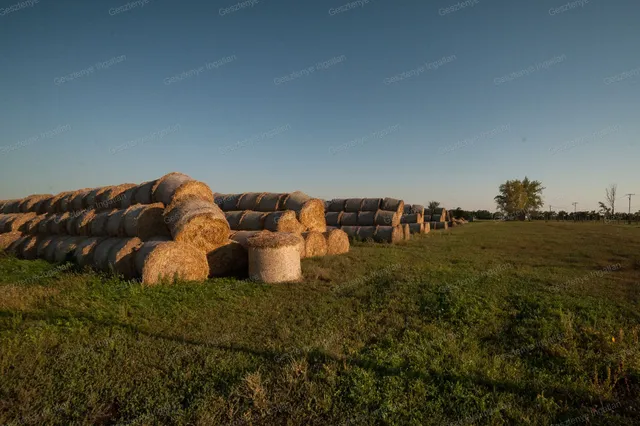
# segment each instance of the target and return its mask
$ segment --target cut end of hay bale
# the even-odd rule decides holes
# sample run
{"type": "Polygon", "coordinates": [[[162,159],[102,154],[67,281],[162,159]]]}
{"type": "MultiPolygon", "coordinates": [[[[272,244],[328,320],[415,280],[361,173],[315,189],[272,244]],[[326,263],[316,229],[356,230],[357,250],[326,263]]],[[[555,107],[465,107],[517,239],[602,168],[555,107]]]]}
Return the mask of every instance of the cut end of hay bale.
{"type": "Polygon", "coordinates": [[[404,202],[405,201],[391,198],[384,198],[381,204],[380,209],[386,211],[390,211],[398,213],[400,216],[404,211],[404,202]]]}
{"type": "Polygon", "coordinates": [[[307,258],[321,256],[325,256],[327,253],[327,243],[325,238],[323,234],[319,232],[315,231],[312,231],[301,234],[304,240],[304,257],[307,258]]]}
{"type": "Polygon", "coordinates": [[[213,203],[214,201],[214,196],[209,186],[202,182],[196,180],[185,174],[177,172],[172,172],[158,179],[152,189],[152,198],[154,202],[160,202],[166,205],[188,198],[196,198],[213,203]]]}
{"type": "Polygon", "coordinates": [[[111,246],[108,253],[108,266],[114,273],[127,279],[131,279],[137,276],[134,258],[134,252],[142,245],[142,241],[138,238],[123,238],[111,246]]]}
{"type": "Polygon", "coordinates": [[[209,273],[209,268],[206,253],[190,245],[174,241],[164,242],[145,242],[135,253],[135,263],[137,272],[142,279],[142,283],[146,285],[154,285],[163,282],[172,282],[176,280],[197,281],[205,281],[209,273]]]}
{"type": "Polygon", "coordinates": [[[375,233],[374,237],[375,241],[379,242],[395,244],[403,240],[404,238],[404,234],[402,228],[398,226],[378,226],[375,233]]]}
{"type": "Polygon", "coordinates": [[[15,242],[20,239],[23,235],[21,232],[10,232],[8,233],[4,233],[0,234],[0,250],[5,251],[15,242]]]}
{"type": "Polygon", "coordinates": [[[209,277],[220,277],[232,275],[241,276],[246,276],[248,269],[248,254],[246,249],[238,242],[230,240],[206,254],[209,267],[209,277]]]}
{"type": "Polygon", "coordinates": [[[324,204],[322,200],[312,198],[298,190],[288,195],[285,200],[283,210],[291,210],[295,211],[298,219],[305,228],[311,231],[315,231],[324,232],[326,229],[326,224],[324,212],[324,204]]]}
{"type": "Polygon", "coordinates": [[[401,226],[403,233],[403,239],[406,240],[410,240],[411,238],[411,231],[409,225],[410,224],[402,224],[401,226]]]}
{"type": "Polygon", "coordinates": [[[326,240],[327,244],[327,255],[337,255],[347,253],[349,252],[350,246],[348,235],[343,231],[339,229],[335,229],[326,232],[323,234],[326,240]]]}
{"type": "Polygon", "coordinates": [[[205,253],[211,251],[221,244],[228,240],[230,229],[224,214],[215,203],[193,198],[188,198],[170,206],[165,210],[164,219],[168,226],[174,240],[185,243],[194,245],[204,251],[205,253]]]}
{"type": "Polygon", "coordinates": [[[280,233],[263,233],[248,239],[249,275],[251,279],[271,283],[299,281],[302,277],[300,261],[300,247],[305,244],[302,237],[294,234],[280,233]]]}
{"type": "Polygon", "coordinates": [[[299,247],[298,246],[304,243],[304,241],[300,235],[288,233],[259,233],[247,239],[247,244],[249,248],[277,248],[293,246],[299,247]]]}
{"type": "Polygon", "coordinates": [[[265,214],[263,225],[264,229],[275,232],[301,233],[306,229],[298,220],[295,212],[290,210],[278,211],[265,214]]]}

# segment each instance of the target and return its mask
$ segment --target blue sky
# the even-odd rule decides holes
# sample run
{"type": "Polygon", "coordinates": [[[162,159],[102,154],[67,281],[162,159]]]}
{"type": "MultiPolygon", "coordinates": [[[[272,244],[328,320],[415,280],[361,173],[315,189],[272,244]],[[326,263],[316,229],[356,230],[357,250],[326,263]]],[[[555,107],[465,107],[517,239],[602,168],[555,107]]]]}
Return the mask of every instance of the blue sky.
{"type": "Polygon", "coordinates": [[[393,196],[414,204],[436,199],[448,208],[495,209],[493,199],[501,182],[526,176],[544,182],[546,203],[570,210],[575,200],[579,209],[595,209],[609,183],[618,183],[619,193],[638,193],[631,209],[640,210],[639,130],[640,68],[640,3],[636,1],[474,0],[466,2],[401,0],[321,1],[261,0],[257,2],[169,0],[83,2],[59,0],[1,0],[0,5],[0,199],[119,183],[144,181],[178,170],[208,183],[217,192],[302,190],[316,197],[393,196]]]}

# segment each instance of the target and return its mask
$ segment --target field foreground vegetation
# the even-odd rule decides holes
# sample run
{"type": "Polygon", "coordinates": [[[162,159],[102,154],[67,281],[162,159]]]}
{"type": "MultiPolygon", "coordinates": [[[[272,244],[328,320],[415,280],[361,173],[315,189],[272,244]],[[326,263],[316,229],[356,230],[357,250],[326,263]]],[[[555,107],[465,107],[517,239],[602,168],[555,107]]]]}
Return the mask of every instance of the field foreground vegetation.
{"type": "Polygon", "coordinates": [[[305,283],[273,285],[230,279],[152,287],[40,261],[23,261],[4,256],[0,260],[0,424],[175,424],[448,425],[575,424],[640,425],[640,301],[640,227],[600,224],[487,222],[436,232],[396,246],[356,243],[348,255],[303,260],[305,283]]]}

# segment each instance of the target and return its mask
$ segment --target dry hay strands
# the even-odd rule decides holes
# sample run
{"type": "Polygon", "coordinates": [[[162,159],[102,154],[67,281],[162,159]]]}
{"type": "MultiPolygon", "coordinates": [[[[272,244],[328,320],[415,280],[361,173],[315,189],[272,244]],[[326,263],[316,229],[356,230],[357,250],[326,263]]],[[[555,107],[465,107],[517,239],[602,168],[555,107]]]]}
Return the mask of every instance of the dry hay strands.
{"type": "Polygon", "coordinates": [[[327,255],[337,255],[341,254],[348,253],[350,248],[349,238],[347,234],[343,231],[339,229],[334,229],[323,233],[327,243],[327,255]]]}
{"type": "Polygon", "coordinates": [[[117,209],[120,205],[126,191],[136,185],[128,183],[129,184],[124,184],[113,186],[97,195],[98,201],[94,208],[99,211],[114,209],[117,209]]]}
{"type": "Polygon", "coordinates": [[[300,260],[300,255],[301,245],[304,245],[304,241],[301,236],[295,234],[285,233],[262,233],[248,239],[248,251],[249,275],[251,279],[268,283],[274,283],[298,281],[302,279],[302,274],[300,260]]]}
{"type": "Polygon", "coordinates": [[[283,204],[287,194],[279,193],[264,193],[260,199],[257,206],[255,210],[263,212],[272,212],[282,210],[281,206],[283,204]]]}
{"type": "Polygon", "coordinates": [[[86,236],[90,235],[91,231],[91,226],[96,216],[96,212],[93,210],[85,210],[78,214],[73,222],[74,228],[72,234],[86,236]]]}
{"type": "Polygon", "coordinates": [[[28,213],[30,212],[37,213],[41,203],[45,200],[52,196],[51,194],[35,194],[25,198],[19,205],[19,211],[22,213],[28,213]]]}
{"type": "Polygon", "coordinates": [[[78,244],[84,240],[84,237],[74,236],[76,237],[70,237],[62,238],[56,243],[54,251],[53,260],[54,262],[59,263],[65,262],[73,259],[73,254],[78,244]]]}
{"type": "Polygon", "coordinates": [[[423,223],[424,226],[423,231],[422,233],[427,234],[425,233],[430,233],[431,227],[430,223],[428,222],[423,223]]]}
{"type": "Polygon", "coordinates": [[[19,232],[8,232],[10,233],[6,233],[0,234],[0,250],[5,251],[14,243],[24,236],[23,235],[23,234],[19,232]]]}
{"type": "Polygon", "coordinates": [[[375,215],[374,224],[380,226],[396,226],[400,225],[401,221],[401,214],[393,211],[382,210],[378,210],[375,215]]]}
{"type": "Polygon", "coordinates": [[[404,202],[405,201],[391,198],[384,198],[381,204],[380,210],[396,212],[400,215],[404,212],[404,202]]]}
{"type": "Polygon", "coordinates": [[[13,200],[6,200],[4,205],[3,206],[2,213],[5,214],[15,214],[20,212],[20,205],[23,201],[23,199],[15,199],[13,200]]]}
{"type": "Polygon", "coordinates": [[[337,212],[331,211],[327,211],[325,214],[325,219],[327,226],[339,227],[341,223],[341,220],[343,213],[342,211],[337,212]]]}
{"type": "Polygon", "coordinates": [[[115,207],[119,209],[126,209],[132,206],[137,204],[134,199],[136,190],[137,191],[140,186],[136,185],[129,188],[122,192],[119,197],[119,201],[117,202],[115,207]]]}
{"type": "Polygon", "coordinates": [[[96,207],[99,202],[99,200],[103,193],[111,189],[113,186],[107,186],[95,188],[87,192],[84,197],[82,202],[83,208],[88,209],[96,209],[96,207]]]}
{"type": "Polygon", "coordinates": [[[380,207],[382,203],[382,199],[380,198],[364,198],[362,201],[361,207],[360,211],[375,212],[380,209],[380,207]]]}
{"type": "Polygon", "coordinates": [[[413,234],[423,234],[424,232],[424,223],[410,223],[409,225],[408,223],[410,233],[413,234]]]}
{"type": "Polygon", "coordinates": [[[11,242],[5,251],[8,254],[21,258],[21,248],[22,246],[26,241],[29,236],[26,236],[23,234],[15,240],[11,242]]]}
{"type": "Polygon", "coordinates": [[[357,231],[356,235],[356,239],[362,241],[367,242],[371,242],[375,241],[375,234],[377,227],[378,226],[360,226],[357,231]]]}
{"type": "Polygon", "coordinates": [[[209,186],[202,182],[195,180],[189,176],[178,172],[172,172],[158,179],[152,190],[152,198],[154,202],[160,202],[166,205],[170,204],[186,198],[196,198],[214,203],[214,196],[209,186]]]}
{"type": "Polygon", "coordinates": [[[74,251],[73,255],[73,259],[76,264],[78,264],[81,268],[93,266],[94,262],[94,254],[96,247],[105,239],[101,237],[89,237],[87,238],[83,238],[77,245],[74,251]]]}
{"type": "Polygon", "coordinates": [[[124,217],[127,210],[117,210],[110,214],[107,219],[106,226],[105,230],[107,235],[111,237],[125,237],[124,226],[124,217]]]}
{"type": "Polygon", "coordinates": [[[85,189],[78,190],[73,192],[74,195],[71,197],[70,206],[70,211],[81,211],[85,208],[84,204],[84,200],[87,196],[94,188],[89,188],[85,189]]]}
{"type": "Polygon", "coordinates": [[[376,211],[362,211],[357,213],[357,225],[360,226],[373,226],[375,225],[375,221],[376,211]]]}
{"type": "Polygon", "coordinates": [[[332,212],[341,212],[345,210],[345,206],[346,200],[344,199],[331,199],[328,204],[327,211],[332,212]]]}
{"type": "Polygon", "coordinates": [[[357,238],[357,235],[359,227],[357,226],[342,226],[340,229],[347,234],[349,238],[353,239],[357,238]]]}
{"type": "Polygon", "coordinates": [[[309,232],[301,233],[304,241],[304,245],[302,245],[301,254],[301,258],[307,258],[323,256],[327,255],[327,242],[322,232],[310,231],[309,232]]]}
{"type": "Polygon", "coordinates": [[[75,195],[75,190],[67,192],[61,197],[56,201],[55,208],[56,213],[63,213],[68,212],[72,210],[71,205],[72,200],[75,195]]]}
{"type": "Polygon", "coordinates": [[[262,230],[264,231],[234,231],[230,233],[229,238],[230,239],[239,243],[246,249],[248,248],[248,239],[252,237],[256,236],[262,233],[270,233],[270,231],[262,230]]]}
{"type": "Polygon", "coordinates": [[[146,285],[152,285],[167,281],[172,282],[177,279],[189,281],[205,281],[209,273],[209,266],[206,253],[191,245],[173,241],[152,241],[142,244],[135,253],[134,259],[137,273],[142,279],[142,283],[146,285]]]}
{"type": "Polygon", "coordinates": [[[41,238],[41,237],[30,235],[25,237],[18,250],[19,252],[19,256],[24,259],[29,260],[34,260],[38,258],[37,254],[37,250],[38,244],[41,238]]]}
{"type": "Polygon", "coordinates": [[[36,253],[37,258],[41,259],[45,259],[45,254],[48,248],[54,241],[57,237],[53,236],[39,236],[39,240],[37,244],[36,253]]]}
{"type": "Polygon", "coordinates": [[[153,204],[153,189],[157,182],[157,180],[150,181],[144,182],[136,186],[133,195],[132,205],[137,204],[153,204]]]}
{"type": "Polygon", "coordinates": [[[9,222],[15,220],[15,214],[1,214],[0,217],[0,233],[9,232],[7,231],[9,222]]]}
{"type": "Polygon", "coordinates": [[[266,213],[261,212],[249,211],[245,211],[245,213],[242,217],[238,225],[238,230],[248,231],[252,231],[263,230],[265,221],[266,213]]]}
{"type": "Polygon", "coordinates": [[[321,199],[312,198],[298,190],[288,195],[283,202],[284,206],[281,207],[281,210],[291,210],[295,211],[298,219],[305,228],[311,231],[315,231],[324,232],[326,229],[326,224],[324,212],[324,204],[321,199]]]}
{"type": "Polygon", "coordinates": [[[411,224],[422,223],[424,220],[422,214],[418,213],[411,213],[409,214],[403,214],[401,217],[401,224],[411,224]]]}
{"type": "Polygon", "coordinates": [[[143,243],[139,238],[135,237],[136,238],[121,238],[110,247],[107,257],[108,257],[108,268],[117,275],[129,280],[137,277],[135,261],[135,252],[143,243]]]}
{"type": "Polygon", "coordinates": [[[340,225],[343,226],[358,226],[358,213],[356,212],[343,212],[340,219],[340,225]]]}
{"type": "Polygon", "coordinates": [[[239,199],[237,205],[237,210],[243,210],[258,211],[257,207],[262,198],[266,194],[263,192],[249,192],[247,193],[243,193],[239,199]]]}
{"type": "Polygon", "coordinates": [[[125,211],[123,224],[124,234],[129,237],[138,237],[143,240],[158,236],[170,236],[169,228],[165,222],[164,213],[164,206],[161,202],[149,205],[140,204],[132,206],[125,211]]]}
{"type": "Polygon", "coordinates": [[[363,199],[361,198],[353,198],[349,199],[346,199],[345,202],[344,211],[347,212],[356,212],[356,213],[362,210],[361,207],[362,207],[363,199]]]}
{"type": "Polygon", "coordinates": [[[217,194],[215,197],[215,202],[217,206],[225,212],[230,211],[238,211],[238,202],[242,194],[217,194]]]}
{"type": "Polygon", "coordinates": [[[37,215],[23,224],[22,227],[22,232],[29,234],[39,234],[39,223],[49,218],[45,215],[37,215]]]}
{"type": "Polygon", "coordinates": [[[165,222],[168,226],[174,240],[193,245],[206,253],[211,251],[221,244],[228,240],[230,229],[224,214],[217,205],[212,202],[207,201],[196,198],[187,198],[167,207],[164,214],[165,222]]]}
{"type": "Polygon", "coordinates": [[[107,224],[110,216],[119,210],[111,210],[98,213],[91,219],[90,223],[87,227],[90,236],[108,236],[107,229],[107,224]]]}
{"type": "Polygon", "coordinates": [[[265,229],[274,232],[278,232],[301,233],[306,229],[298,220],[295,211],[287,210],[285,211],[278,211],[269,213],[265,213],[263,227],[265,229]]]}
{"type": "Polygon", "coordinates": [[[411,238],[411,231],[409,225],[410,224],[403,224],[399,225],[401,226],[403,233],[403,239],[406,240],[410,240],[411,238]]]}
{"type": "Polygon", "coordinates": [[[5,226],[7,232],[11,232],[16,231],[25,232],[27,227],[25,226],[29,221],[34,219],[37,215],[33,212],[30,213],[16,214],[13,219],[8,222],[5,226]]]}
{"type": "Polygon", "coordinates": [[[50,234],[57,235],[63,235],[67,233],[66,223],[71,217],[70,212],[64,212],[66,213],[61,213],[53,215],[51,220],[47,222],[48,226],[48,230],[50,234]]]}
{"type": "MultiPolygon", "coordinates": [[[[248,269],[248,253],[246,248],[240,243],[233,240],[229,240],[213,250],[207,253],[207,259],[209,267],[209,277],[238,276],[246,276],[248,269]]],[[[242,231],[246,233],[251,231],[242,231]]]]}
{"type": "MultiPolygon", "coordinates": [[[[49,262],[55,262],[57,248],[59,244],[70,237],[62,235],[56,235],[51,237],[51,241],[48,243],[44,249],[42,256],[43,259],[49,262]]],[[[40,251],[40,248],[37,249],[40,251]]]]}
{"type": "Polygon", "coordinates": [[[92,265],[97,271],[110,272],[109,255],[111,249],[120,243],[121,244],[123,240],[127,240],[128,239],[111,237],[112,238],[106,238],[100,241],[97,245],[94,250],[93,257],[93,263],[92,265]]]}
{"type": "Polygon", "coordinates": [[[239,211],[233,210],[235,211],[224,211],[224,213],[225,217],[229,224],[231,230],[238,230],[240,225],[240,221],[241,221],[246,212],[244,211],[239,211]]]}
{"type": "Polygon", "coordinates": [[[399,226],[378,226],[375,233],[374,238],[375,242],[385,243],[389,243],[393,244],[398,243],[404,239],[404,234],[402,228],[399,226]]]}

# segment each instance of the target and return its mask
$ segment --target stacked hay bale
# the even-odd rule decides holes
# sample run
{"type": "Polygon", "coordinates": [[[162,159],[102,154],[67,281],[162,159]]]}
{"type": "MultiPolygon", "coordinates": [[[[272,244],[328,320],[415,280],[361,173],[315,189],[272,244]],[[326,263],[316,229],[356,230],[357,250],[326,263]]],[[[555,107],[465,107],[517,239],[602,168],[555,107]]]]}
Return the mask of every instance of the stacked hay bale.
{"type": "Polygon", "coordinates": [[[410,228],[402,226],[403,215],[405,208],[404,201],[391,198],[353,198],[351,199],[334,199],[325,203],[327,210],[325,214],[325,222],[333,229],[342,229],[351,239],[365,241],[396,243],[404,239],[405,231],[407,236],[410,235],[410,228]]]}
{"type": "MultiPolygon", "coordinates": [[[[445,230],[449,228],[449,223],[447,218],[448,212],[445,208],[437,208],[432,211],[428,223],[430,224],[430,228],[434,230],[445,230]]],[[[425,223],[427,220],[425,217],[425,223]]]]}
{"type": "Polygon", "coordinates": [[[425,210],[424,206],[416,204],[410,205],[405,204],[404,208],[404,212],[401,219],[401,224],[408,224],[408,230],[409,234],[425,234],[424,217],[424,212],[425,210]]]}

